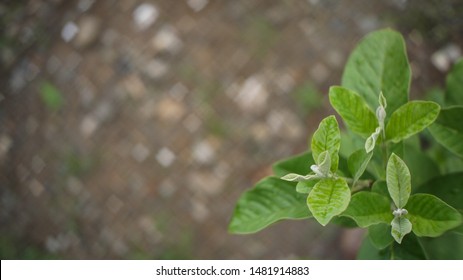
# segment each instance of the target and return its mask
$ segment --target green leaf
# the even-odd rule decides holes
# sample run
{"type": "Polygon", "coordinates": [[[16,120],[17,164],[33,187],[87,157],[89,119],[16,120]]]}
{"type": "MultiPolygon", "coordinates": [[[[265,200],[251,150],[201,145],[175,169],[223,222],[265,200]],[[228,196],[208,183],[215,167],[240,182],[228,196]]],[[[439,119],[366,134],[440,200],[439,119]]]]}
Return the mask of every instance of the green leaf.
{"type": "Polygon", "coordinates": [[[463,59],[460,59],[453,67],[451,71],[447,76],[446,83],[446,103],[449,105],[463,105],[463,59]]]}
{"type": "Polygon", "coordinates": [[[381,128],[379,127],[377,127],[374,133],[373,133],[367,138],[365,143],[365,147],[364,147],[366,152],[369,153],[373,151],[375,147],[376,143],[377,140],[381,132],[381,128]]]}
{"type": "Polygon", "coordinates": [[[395,143],[391,142],[389,143],[388,144],[388,149],[391,154],[394,153],[401,158],[405,157],[404,156],[404,143],[402,142],[395,143]]]}
{"type": "Polygon", "coordinates": [[[353,177],[353,184],[351,185],[355,185],[355,184],[365,171],[371,158],[372,158],[373,153],[366,153],[364,149],[360,149],[353,153],[348,159],[348,167],[350,172],[353,177]]]}
{"type": "Polygon", "coordinates": [[[459,226],[458,227],[451,230],[451,232],[456,234],[461,235],[463,236],[463,224],[459,226]]]}
{"type": "Polygon", "coordinates": [[[387,186],[386,181],[382,180],[378,180],[372,185],[371,190],[372,192],[377,193],[389,199],[390,199],[390,195],[387,186]]]}
{"type": "MultiPolygon", "coordinates": [[[[440,110],[439,116],[433,124],[429,128],[429,130],[435,139],[442,145],[447,149],[453,153],[463,158],[463,123],[461,119],[463,115],[463,106],[456,106],[440,110]]],[[[463,97],[463,92],[461,94],[463,97]]]]}
{"type": "Polygon", "coordinates": [[[346,64],[342,79],[343,86],[357,92],[363,97],[370,108],[375,109],[378,107],[378,95],[382,91],[387,100],[388,105],[386,109],[387,114],[386,119],[398,108],[408,101],[408,95],[411,73],[406,53],[404,41],[400,33],[387,29],[370,33],[365,37],[351,54],[346,64]]]}
{"type": "Polygon", "coordinates": [[[456,227],[461,224],[462,220],[461,214],[456,210],[435,196],[428,194],[416,194],[411,196],[407,206],[408,216],[413,225],[413,232],[418,236],[436,237],[451,229],[456,227]]]}
{"type": "Polygon", "coordinates": [[[396,241],[396,242],[400,244],[405,235],[406,235],[412,231],[412,224],[407,218],[400,216],[396,217],[395,216],[391,223],[392,228],[391,229],[391,234],[396,241]]]}
{"type": "Polygon", "coordinates": [[[382,251],[374,246],[373,242],[368,238],[364,238],[364,239],[361,245],[357,254],[357,259],[360,260],[384,260],[388,259],[382,251]]]}
{"type": "Polygon", "coordinates": [[[50,110],[55,111],[59,110],[62,106],[64,102],[63,98],[58,89],[52,84],[48,82],[44,82],[41,87],[40,90],[40,94],[41,98],[44,103],[50,110]]]}
{"type": "Polygon", "coordinates": [[[345,88],[337,86],[330,87],[329,94],[330,103],[336,111],[342,118],[351,130],[365,137],[367,137],[373,133],[379,124],[374,113],[367,105],[361,96],[354,92],[345,88]]]}
{"type": "Polygon", "coordinates": [[[340,156],[346,158],[350,156],[352,152],[364,147],[365,140],[357,134],[354,133],[350,130],[342,130],[341,133],[341,141],[340,156]]]}
{"type": "Polygon", "coordinates": [[[360,259],[385,260],[421,260],[426,259],[426,256],[422,246],[421,246],[416,237],[412,234],[407,234],[403,239],[401,244],[396,243],[394,242],[384,249],[380,250],[374,246],[369,238],[365,238],[359,251],[357,258],[360,259]]]}
{"type": "Polygon", "coordinates": [[[463,235],[460,235],[453,232],[447,232],[441,236],[434,238],[421,238],[420,241],[428,255],[429,259],[442,260],[463,260],[463,235]]]}
{"type": "MultiPolygon", "coordinates": [[[[331,166],[331,160],[330,155],[328,151],[325,151],[320,154],[319,154],[317,162],[318,166],[316,168],[322,175],[327,176],[329,173],[331,166]]],[[[311,166],[312,171],[314,171],[312,168],[311,166]]]]}
{"type": "Polygon", "coordinates": [[[380,106],[380,107],[387,108],[387,101],[385,97],[382,92],[380,92],[378,100],[378,102],[380,106]]]}
{"type": "Polygon", "coordinates": [[[342,214],[342,216],[346,216],[352,218],[361,228],[372,226],[370,225],[381,223],[390,223],[393,218],[391,207],[388,199],[381,195],[373,192],[362,191],[351,196],[351,200],[348,207],[342,214]]]}
{"type": "Polygon", "coordinates": [[[336,216],[329,222],[336,225],[337,225],[341,227],[348,228],[358,228],[358,226],[356,222],[350,218],[349,218],[345,216],[336,216]]]}
{"type": "Polygon", "coordinates": [[[444,201],[451,206],[459,210],[463,210],[463,172],[452,174],[437,177],[427,182],[419,187],[416,192],[419,193],[426,193],[434,195],[444,201]]]}
{"type": "Polygon", "coordinates": [[[229,227],[230,233],[254,233],[264,228],[277,221],[285,219],[304,219],[312,216],[306,204],[306,196],[298,193],[294,191],[294,183],[289,182],[273,177],[267,177],[256,184],[255,187],[242,194],[237,203],[229,227]]]}
{"type": "Polygon", "coordinates": [[[286,181],[294,182],[295,181],[299,182],[300,181],[304,181],[313,180],[319,178],[317,175],[310,174],[308,175],[301,175],[293,173],[290,173],[280,178],[286,181]]]}
{"type": "Polygon", "coordinates": [[[283,177],[289,173],[302,174],[307,174],[311,171],[310,167],[314,162],[312,157],[312,153],[308,152],[304,152],[304,153],[281,160],[272,165],[272,168],[275,175],[279,177],[283,177]]]}
{"type": "Polygon", "coordinates": [[[297,182],[296,189],[297,192],[306,194],[310,193],[313,188],[317,182],[318,183],[321,180],[319,179],[313,179],[315,180],[303,181],[297,182]]]}
{"type": "Polygon", "coordinates": [[[411,178],[409,170],[405,163],[396,155],[392,154],[389,159],[386,170],[386,177],[387,185],[389,193],[397,208],[402,208],[406,205],[410,195],[411,191],[411,178]]]}
{"type": "Polygon", "coordinates": [[[421,131],[433,123],[439,114],[440,107],[437,103],[429,101],[411,101],[397,109],[392,115],[386,127],[386,139],[391,140],[396,143],[405,139],[421,131]]]}
{"type": "MultiPolygon", "coordinates": [[[[314,133],[311,143],[311,148],[313,155],[314,160],[318,161],[320,154],[324,152],[324,151],[328,151],[330,156],[331,162],[331,171],[333,172],[337,171],[339,160],[340,138],[340,132],[338,124],[336,118],[333,116],[329,116],[322,120],[319,125],[318,129],[314,133]]],[[[319,162],[316,163],[319,164],[319,162]]]]}
{"type": "Polygon", "coordinates": [[[405,152],[404,161],[409,168],[411,176],[413,179],[413,187],[417,187],[431,179],[435,177],[439,176],[439,166],[428,156],[424,153],[409,145],[406,145],[405,152]]]}
{"type": "Polygon", "coordinates": [[[368,227],[368,235],[373,245],[378,249],[383,249],[390,245],[393,241],[394,240],[391,234],[391,225],[389,224],[379,223],[381,224],[375,224],[368,227]]]}
{"type": "Polygon", "coordinates": [[[350,199],[350,190],[345,180],[340,178],[336,179],[323,179],[316,184],[310,193],[307,199],[307,203],[311,212],[317,221],[324,226],[335,216],[341,214],[348,206],[350,199]]]}

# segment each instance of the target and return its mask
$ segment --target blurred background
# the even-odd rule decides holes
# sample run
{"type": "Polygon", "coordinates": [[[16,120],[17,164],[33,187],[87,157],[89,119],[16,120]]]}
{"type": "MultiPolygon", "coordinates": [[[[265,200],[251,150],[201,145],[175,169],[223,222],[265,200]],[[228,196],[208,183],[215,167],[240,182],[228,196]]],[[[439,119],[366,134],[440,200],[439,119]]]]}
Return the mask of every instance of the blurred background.
{"type": "Polygon", "coordinates": [[[355,45],[368,32],[386,27],[394,28],[404,35],[413,72],[411,98],[441,95],[445,76],[454,61],[461,56],[463,41],[463,0],[421,1],[416,0],[358,1],[311,0],[305,1],[219,0],[74,0],[70,1],[52,0],[1,0],[0,8],[0,254],[2,259],[271,259],[353,259],[364,232],[331,226],[323,227],[312,221],[284,221],[253,235],[230,235],[226,229],[239,195],[264,176],[271,174],[270,166],[274,161],[307,150],[307,140],[323,117],[333,112],[328,103],[327,94],[329,86],[339,84],[344,64],[355,45]]]}

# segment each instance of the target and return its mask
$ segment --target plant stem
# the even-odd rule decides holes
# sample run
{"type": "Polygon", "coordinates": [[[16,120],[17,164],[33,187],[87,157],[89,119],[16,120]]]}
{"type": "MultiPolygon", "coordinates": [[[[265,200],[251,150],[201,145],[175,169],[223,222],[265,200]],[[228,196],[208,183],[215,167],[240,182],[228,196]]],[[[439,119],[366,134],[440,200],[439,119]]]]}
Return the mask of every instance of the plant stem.
{"type": "Polygon", "coordinates": [[[387,143],[385,139],[384,132],[383,133],[383,138],[381,143],[381,147],[383,160],[383,167],[385,171],[387,167],[388,157],[388,148],[387,143]]]}

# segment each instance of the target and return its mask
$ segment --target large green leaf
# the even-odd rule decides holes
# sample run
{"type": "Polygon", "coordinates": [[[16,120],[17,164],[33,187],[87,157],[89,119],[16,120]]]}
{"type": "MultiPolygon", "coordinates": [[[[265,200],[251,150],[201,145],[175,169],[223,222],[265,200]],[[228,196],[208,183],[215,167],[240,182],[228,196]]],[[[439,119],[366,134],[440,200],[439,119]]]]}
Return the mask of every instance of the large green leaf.
{"type": "Polygon", "coordinates": [[[382,91],[387,100],[388,105],[386,109],[387,114],[386,121],[396,109],[408,101],[408,95],[411,73],[406,53],[404,41],[400,33],[387,29],[368,34],[360,43],[352,53],[349,58],[345,67],[342,79],[342,85],[360,94],[371,108],[375,110],[378,106],[378,95],[382,91]]]}
{"type": "MultiPolygon", "coordinates": [[[[429,130],[435,139],[442,145],[450,151],[458,156],[463,157],[463,123],[461,120],[463,116],[463,106],[456,106],[440,110],[439,116],[436,120],[434,124],[429,127],[429,130]]],[[[463,92],[461,94],[463,97],[463,92]]]]}
{"type": "Polygon", "coordinates": [[[328,151],[331,161],[331,169],[334,173],[337,170],[339,161],[339,154],[340,144],[341,140],[339,127],[336,118],[333,116],[328,116],[320,122],[318,129],[314,132],[311,143],[311,148],[313,155],[314,160],[319,164],[318,160],[321,153],[328,151]]]}
{"type": "Polygon", "coordinates": [[[456,210],[435,196],[428,194],[416,194],[411,196],[407,205],[408,216],[413,225],[413,232],[418,236],[436,237],[451,229],[456,227],[462,223],[462,215],[456,210]]]}
{"type": "Polygon", "coordinates": [[[400,216],[396,217],[395,216],[391,223],[392,228],[391,229],[391,234],[396,241],[396,242],[400,244],[405,235],[406,235],[412,231],[412,224],[407,218],[400,216]]]}
{"type": "Polygon", "coordinates": [[[447,232],[441,236],[434,238],[420,238],[421,243],[430,259],[443,260],[463,260],[463,235],[460,235],[453,232],[447,232]]]}
{"type": "Polygon", "coordinates": [[[348,167],[350,172],[353,177],[353,186],[363,174],[364,173],[373,154],[372,152],[368,153],[366,153],[365,149],[360,149],[352,154],[348,159],[348,167]]]}
{"type": "Polygon", "coordinates": [[[311,171],[310,168],[311,165],[315,163],[312,157],[312,153],[308,152],[304,152],[295,156],[290,157],[279,161],[272,165],[273,172],[276,176],[281,177],[286,175],[290,173],[303,174],[301,175],[307,174],[311,171]]]}
{"type": "Polygon", "coordinates": [[[284,219],[301,219],[311,217],[311,213],[307,207],[306,200],[306,195],[300,194],[295,191],[295,184],[291,182],[286,181],[273,177],[267,177],[256,184],[255,187],[242,194],[237,203],[229,227],[230,233],[253,233],[258,231],[277,221],[284,219]]]}
{"type": "Polygon", "coordinates": [[[391,234],[391,225],[389,224],[380,223],[380,224],[371,225],[368,229],[368,235],[370,239],[370,240],[375,247],[379,249],[383,249],[390,245],[394,240],[391,234]]]}
{"type": "Polygon", "coordinates": [[[342,214],[342,216],[346,216],[352,219],[361,227],[367,227],[374,224],[383,223],[390,223],[393,218],[392,212],[389,201],[386,197],[376,193],[363,191],[352,195],[351,200],[348,207],[342,214]]]}
{"type": "Polygon", "coordinates": [[[410,195],[411,191],[411,177],[408,168],[404,162],[396,155],[392,154],[389,159],[386,170],[386,177],[387,185],[389,193],[397,208],[402,208],[406,205],[410,195]]]}
{"type": "Polygon", "coordinates": [[[372,242],[369,238],[365,238],[360,249],[357,257],[358,259],[379,260],[419,260],[426,259],[426,255],[421,245],[413,234],[409,234],[404,237],[401,244],[399,244],[394,242],[384,249],[381,250],[375,247],[372,242]]]}
{"type": "Polygon", "coordinates": [[[439,176],[439,166],[431,158],[421,151],[417,150],[414,146],[406,145],[405,152],[404,161],[409,168],[412,180],[412,187],[414,188],[426,182],[435,177],[439,176]]]}
{"type": "Polygon", "coordinates": [[[361,96],[354,92],[345,88],[337,86],[332,86],[329,91],[329,97],[331,105],[342,118],[351,130],[365,137],[367,137],[371,135],[379,125],[374,112],[370,109],[361,96]]]}
{"type": "Polygon", "coordinates": [[[350,190],[345,180],[340,178],[336,179],[330,179],[324,179],[320,181],[314,186],[307,199],[307,203],[311,212],[317,221],[324,226],[335,216],[341,214],[348,206],[350,199],[350,190]]]}
{"type": "Polygon", "coordinates": [[[461,173],[457,173],[440,176],[433,179],[420,186],[416,191],[418,193],[426,193],[434,195],[444,201],[451,206],[459,210],[463,210],[463,172],[459,172],[461,173]]]}
{"type": "Polygon", "coordinates": [[[451,71],[447,76],[446,83],[446,105],[463,105],[463,59],[460,59],[454,66],[451,71]]]}
{"type": "Polygon", "coordinates": [[[440,107],[437,103],[429,101],[411,101],[397,109],[392,115],[386,127],[386,136],[387,140],[391,140],[396,143],[405,139],[421,131],[433,123],[439,114],[440,107]]]}

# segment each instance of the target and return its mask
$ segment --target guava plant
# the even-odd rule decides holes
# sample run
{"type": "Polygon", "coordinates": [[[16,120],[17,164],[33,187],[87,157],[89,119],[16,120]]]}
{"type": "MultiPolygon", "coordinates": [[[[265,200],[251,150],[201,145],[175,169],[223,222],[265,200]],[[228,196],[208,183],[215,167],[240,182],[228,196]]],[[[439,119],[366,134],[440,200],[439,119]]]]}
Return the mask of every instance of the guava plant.
{"type": "Polygon", "coordinates": [[[463,160],[463,60],[456,64],[447,78],[447,88],[444,100],[440,102],[409,100],[411,73],[403,38],[398,32],[387,29],[371,33],[363,39],[349,57],[342,78],[342,86],[334,86],[329,89],[329,102],[345,123],[346,131],[341,133],[336,116],[332,115],[322,120],[313,135],[307,152],[278,162],[273,165],[274,176],[264,178],[239,198],[229,226],[229,232],[239,234],[254,233],[280,220],[313,218],[323,226],[332,223],[342,226],[367,228],[368,232],[358,254],[358,258],[392,259],[463,259],[463,160]]]}

